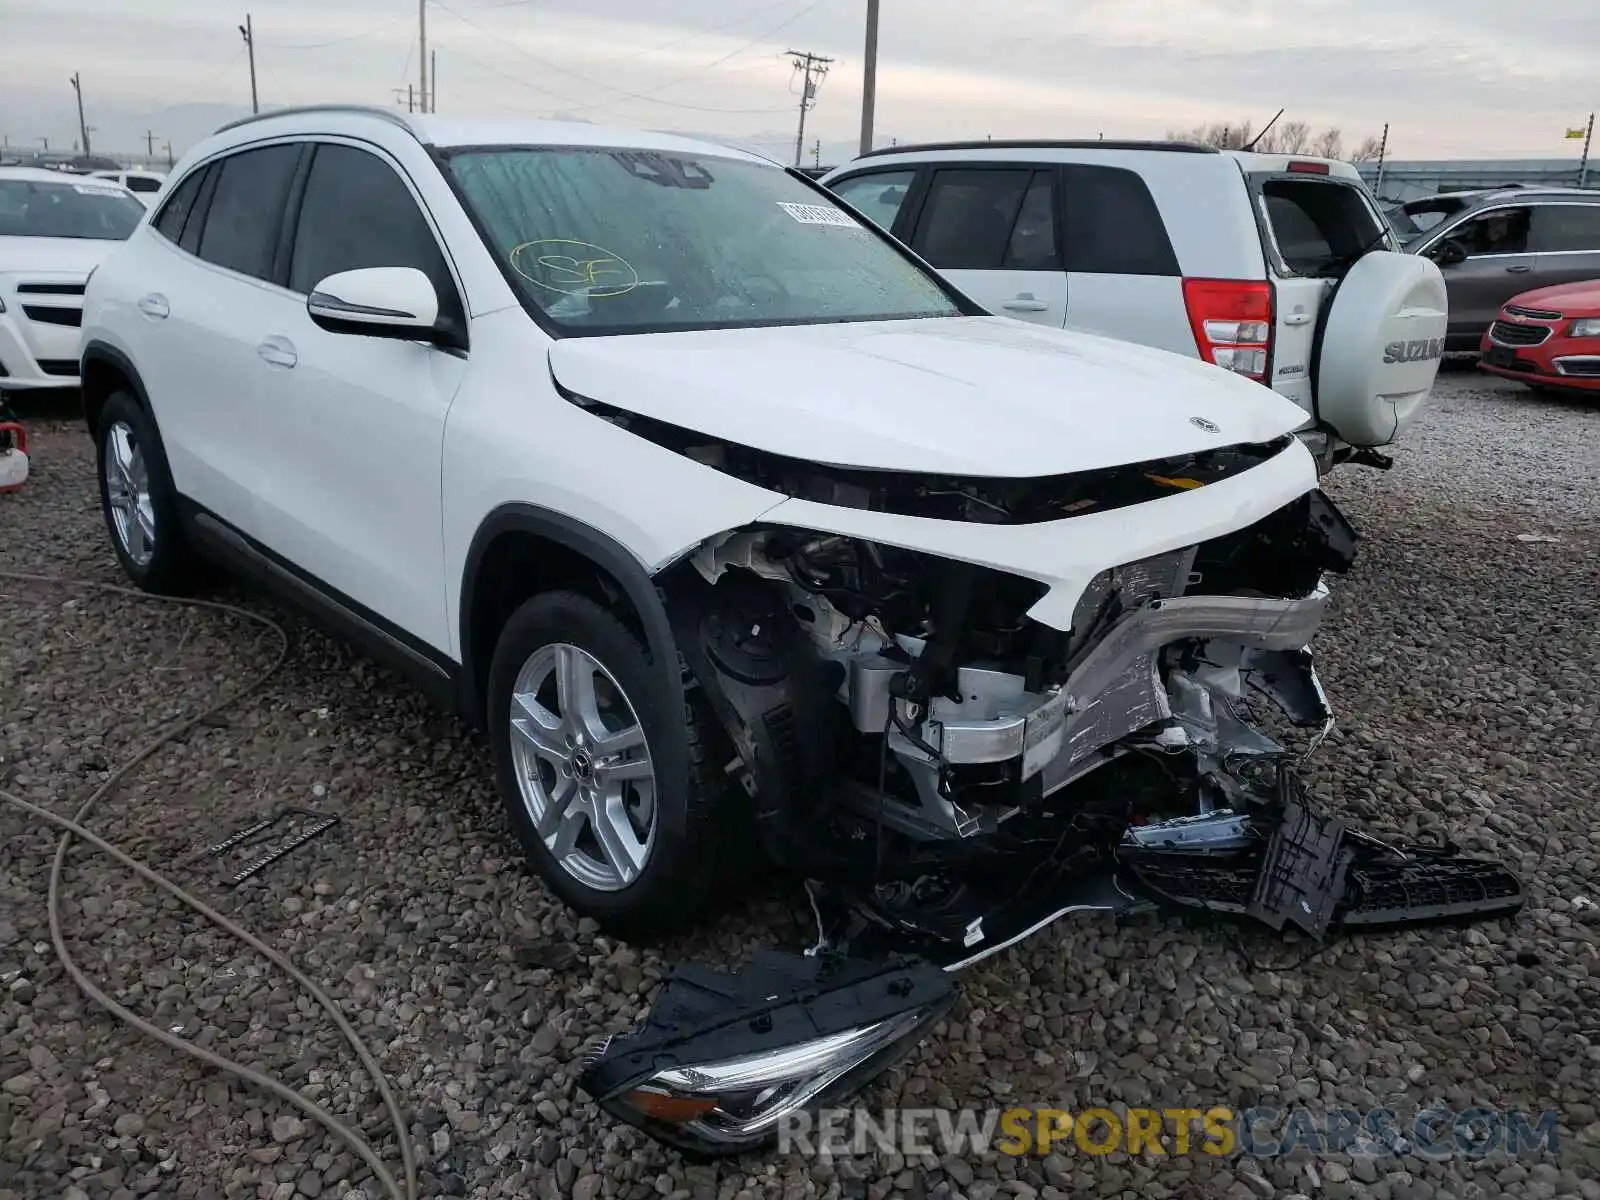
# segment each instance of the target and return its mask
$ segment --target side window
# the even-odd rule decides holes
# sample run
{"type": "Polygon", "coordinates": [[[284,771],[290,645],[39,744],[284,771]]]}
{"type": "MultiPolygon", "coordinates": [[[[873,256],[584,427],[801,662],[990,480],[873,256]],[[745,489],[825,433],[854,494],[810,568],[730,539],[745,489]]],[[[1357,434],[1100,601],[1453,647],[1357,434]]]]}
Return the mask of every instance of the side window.
{"type": "Polygon", "coordinates": [[[280,232],[284,204],[302,145],[284,144],[236,153],[221,162],[199,243],[199,256],[211,263],[262,279],[271,279],[274,259],[280,232]]]}
{"type": "Polygon", "coordinates": [[[1024,197],[1006,249],[1004,268],[1020,270],[1059,270],[1062,265],[1056,238],[1054,172],[1040,170],[1035,173],[1024,197]]]}
{"type": "Polygon", "coordinates": [[[830,190],[853,209],[886,231],[891,230],[895,220],[903,205],[915,176],[915,170],[877,172],[845,179],[829,186],[830,190]]]}
{"type": "Polygon", "coordinates": [[[125,186],[131,191],[137,193],[153,193],[160,190],[161,184],[160,180],[137,176],[125,179],[125,186]]]}
{"type": "Polygon", "coordinates": [[[1065,262],[1068,272],[1135,275],[1178,276],[1181,272],[1159,210],[1142,177],[1128,169],[1069,163],[1062,168],[1065,220],[1065,262]]]}
{"type": "Polygon", "coordinates": [[[1449,239],[1460,242],[1471,256],[1528,253],[1531,212],[1526,208],[1509,208],[1495,210],[1467,221],[1458,226],[1447,235],[1449,239]]]}
{"type": "Polygon", "coordinates": [[[191,172],[167,200],[153,223],[156,230],[170,241],[177,243],[182,235],[184,223],[193,208],[199,193],[202,179],[206,172],[204,168],[191,172]]]}
{"type": "Polygon", "coordinates": [[[997,270],[1003,267],[1016,221],[1034,173],[1027,169],[1006,168],[936,170],[911,243],[933,266],[943,269],[997,270]]]}
{"type": "Polygon", "coordinates": [[[1551,204],[1537,206],[1532,211],[1532,242],[1534,250],[1550,252],[1566,252],[1577,251],[1600,252],[1600,204],[1551,204]]]}
{"type": "Polygon", "coordinates": [[[204,169],[198,193],[181,233],[180,247],[191,254],[197,255],[208,209],[215,190],[221,168],[219,163],[213,162],[204,169]]]}
{"type": "Polygon", "coordinates": [[[428,275],[439,295],[441,314],[459,319],[460,313],[454,285],[435,238],[410,190],[392,166],[369,152],[338,144],[319,144],[306,183],[295,235],[289,275],[289,289],[307,294],[328,274],[369,267],[413,266],[428,275]]]}

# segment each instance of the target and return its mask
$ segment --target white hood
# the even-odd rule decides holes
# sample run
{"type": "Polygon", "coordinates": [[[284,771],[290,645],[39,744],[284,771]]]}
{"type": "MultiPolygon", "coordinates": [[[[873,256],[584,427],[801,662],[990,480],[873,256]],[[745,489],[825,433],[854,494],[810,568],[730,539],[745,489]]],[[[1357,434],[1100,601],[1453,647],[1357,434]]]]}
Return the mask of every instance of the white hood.
{"type": "Polygon", "coordinates": [[[585,398],[752,448],[831,465],[997,477],[1031,477],[1087,470],[1190,453],[1224,445],[1270,440],[1303,424],[1304,411],[1267,388],[1196,360],[1140,346],[988,316],[865,323],[846,323],[560,339],[550,349],[551,368],[559,384],[585,398]]]}
{"type": "Polygon", "coordinates": [[[105,239],[58,238],[2,236],[0,240],[0,274],[60,274],[83,278],[111,252],[122,245],[122,241],[105,239]]]}

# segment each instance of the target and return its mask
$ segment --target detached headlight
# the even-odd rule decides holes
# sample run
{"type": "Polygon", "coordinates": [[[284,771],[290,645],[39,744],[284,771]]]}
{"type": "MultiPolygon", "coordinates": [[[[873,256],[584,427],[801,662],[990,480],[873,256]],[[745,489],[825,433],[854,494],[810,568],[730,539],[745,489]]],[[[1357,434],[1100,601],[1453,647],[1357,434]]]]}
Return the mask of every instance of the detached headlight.
{"type": "Polygon", "coordinates": [[[912,1049],[923,1034],[952,1005],[956,992],[947,974],[919,959],[886,964],[764,953],[735,975],[694,967],[680,968],[665,984],[643,1027],[607,1043],[580,1073],[579,1084],[608,1113],[671,1145],[700,1154],[728,1154],[746,1151],[776,1136],[780,1122],[791,1113],[845,1099],[912,1049]]]}
{"type": "Polygon", "coordinates": [[[1570,337],[1600,337],[1600,318],[1588,318],[1571,321],[1568,331],[1570,337]]]}

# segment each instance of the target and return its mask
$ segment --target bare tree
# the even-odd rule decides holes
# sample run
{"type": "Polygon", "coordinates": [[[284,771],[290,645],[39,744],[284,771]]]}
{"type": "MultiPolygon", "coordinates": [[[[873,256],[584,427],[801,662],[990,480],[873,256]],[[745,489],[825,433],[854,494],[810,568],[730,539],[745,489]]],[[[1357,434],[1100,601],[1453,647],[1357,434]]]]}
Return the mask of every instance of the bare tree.
{"type": "MultiPolygon", "coordinates": [[[[1268,129],[1253,148],[1259,152],[1280,154],[1308,154],[1337,160],[1346,158],[1340,129],[1333,127],[1313,133],[1308,123],[1296,120],[1281,123],[1268,129]]],[[[1194,142],[1222,149],[1242,149],[1250,144],[1255,135],[1251,121],[1247,120],[1239,123],[1217,122],[1201,124],[1186,130],[1168,130],[1168,139],[1194,142]]],[[[1348,157],[1348,161],[1359,162],[1377,159],[1381,139],[1370,136],[1365,138],[1348,157]]]]}
{"type": "Polygon", "coordinates": [[[1311,134],[1309,125],[1303,121],[1288,121],[1270,129],[1257,148],[1265,152],[1285,154],[1293,154],[1304,153],[1310,142],[1311,134]]]}
{"type": "Polygon", "coordinates": [[[1313,137],[1310,143],[1310,152],[1319,157],[1338,160],[1343,158],[1342,133],[1338,128],[1334,127],[1322,131],[1313,137]]]}
{"type": "Polygon", "coordinates": [[[1382,141],[1378,136],[1368,135],[1351,154],[1349,161],[1356,163],[1376,160],[1379,156],[1382,148],[1382,141]]]}

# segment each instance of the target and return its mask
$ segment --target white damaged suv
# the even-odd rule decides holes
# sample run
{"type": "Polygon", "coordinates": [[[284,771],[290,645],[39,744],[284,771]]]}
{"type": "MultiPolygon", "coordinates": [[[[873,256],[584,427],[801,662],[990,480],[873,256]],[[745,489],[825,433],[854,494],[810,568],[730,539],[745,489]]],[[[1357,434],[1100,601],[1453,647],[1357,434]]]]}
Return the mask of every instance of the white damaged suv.
{"type": "Polygon", "coordinates": [[[487,733],[505,811],[533,869],[571,906],[627,933],[684,923],[708,897],[733,895],[729,866],[766,862],[807,881],[819,953],[758,963],[732,981],[675,975],[656,1021],[595,1055],[581,1083],[609,1111],[665,1140],[711,1153],[753,1146],[800,1106],[838,1097],[927,1030],[950,1000],[943,972],[993,953],[1065,913],[1157,902],[1307,931],[1514,911],[1521,888],[1499,865],[1387,847],[1316,808],[1294,770],[1333,722],[1308,647],[1329,600],[1323,576],[1350,566],[1356,535],[1323,494],[1294,402],[1235,374],[1165,352],[990,315],[804,176],[740,152],[663,135],[540,122],[486,123],[333,108],[273,113],[225,128],[185,157],[157,208],[92,277],[85,300],[82,380],[110,541],[127,575],[152,591],[188,587],[199,556],[254,577],[369,648],[487,733]],[[1249,696],[1276,706],[1311,744],[1283,745],[1255,722],[1249,696]]]}
{"type": "MultiPolygon", "coordinates": [[[[1258,855],[1297,794],[1287,753],[1251,723],[1242,697],[1258,692],[1319,733],[1332,722],[1307,649],[1328,600],[1322,577],[1350,565],[1356,535],[1320,491],[1294,402],[1238,376],[1161,351],[986,315],[892,239],[800,175],[740,152],[672,137],[553,122],[485,123],[332,107],[275,113],[227,127],[185,157],[157,209],[92,278],[85,301],[83,379],[110,541],[128,576],[149,590],[184,588],[200,555],[257,578],[362,643],[489,734],[503,802],[532,867],[574,908],[624,930],[681,924],[751,844],[857,914],[953,962],[982,957],[1084,899],[1066,899],[1118,845],[1258,855]],[[1137,790],[1120,775],[1154,756],[1161,786],[1137,790]],[[1145,797],[1135,815],[1095,793],[1145,797]]],[[[1318,933],[1345,898],[1336,890],[1309,923],[1318,933]]]]}

